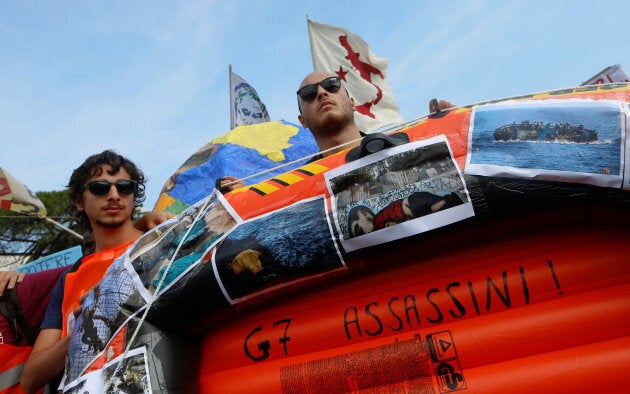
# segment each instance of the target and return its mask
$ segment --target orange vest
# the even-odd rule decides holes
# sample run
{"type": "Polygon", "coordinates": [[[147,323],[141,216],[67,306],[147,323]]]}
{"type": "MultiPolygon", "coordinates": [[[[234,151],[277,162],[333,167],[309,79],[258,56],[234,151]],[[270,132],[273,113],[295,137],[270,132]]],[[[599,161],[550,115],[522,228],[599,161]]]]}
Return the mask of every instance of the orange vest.
{"type": "Polygon", "coordinates": [[[62,327],[62,337],[66,335],[74,327],[68,327],[69,321],[73,322],[73,311],[80,305],[79,300],[82,295],[90,291],[103,277],[106,271],[116,258],[123,254],[127,247],[134,243],[135,239],[133,241],[111,248],[85,256],[76,271],[68,273],[65,280],[64,292],[62,306],[62,314],[63,318],[62,327]]]}
{"type": "MultiPolygon", "coordinates": [[[[21,375],[24,364],[28,358],[32,348],[29,346],[18,347],[6,344],[0,344],[0,394],[22,394],[24,391],[20,383],[21,375]]],[[[37,392],[40,393],[44,391],[42,390],[37,392]]]]}

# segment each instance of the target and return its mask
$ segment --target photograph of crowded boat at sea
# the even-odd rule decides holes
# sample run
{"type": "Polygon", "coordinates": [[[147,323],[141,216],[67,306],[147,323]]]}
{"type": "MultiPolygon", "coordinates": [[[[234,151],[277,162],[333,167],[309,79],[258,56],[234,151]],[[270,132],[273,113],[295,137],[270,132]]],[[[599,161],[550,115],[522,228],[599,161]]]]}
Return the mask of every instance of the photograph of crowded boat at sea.
{"type": "Polygon", "coordinates": [[[469,151],[466,168],[467,173],[492,176],[523,176],[542,175],[542,178],[575,177],[566,173],[587,174],[592,183],[609,185],[611,180],[621,180],[623,141],[625,123],[625,113],[622,103],[615,101],[568,100],[534,100],[518,102],[507,102],[474,107],[469,136],[469,151]],[[526,170],[537,170],[531,174],[526,170]],[[605,177],[606,181],[596,180],[605,177]]]}

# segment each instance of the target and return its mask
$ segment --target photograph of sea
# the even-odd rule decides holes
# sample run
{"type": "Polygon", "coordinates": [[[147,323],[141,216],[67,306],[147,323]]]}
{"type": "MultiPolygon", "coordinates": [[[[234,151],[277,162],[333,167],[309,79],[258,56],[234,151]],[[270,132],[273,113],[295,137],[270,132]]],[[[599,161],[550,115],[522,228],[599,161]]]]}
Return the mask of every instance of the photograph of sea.
{"type": "Polygon", "coordinates": [[[265,292],[345,267],[341,254],[336,246],[330,225],[325,200],[322,195],[309,200],[304,200],[292,205],[239,224],[217,247],[212,260],[223,292],[229,302],[233,304],[265,292]]]}
{"type": "Polygon", "coordinates": [[[565,100],[555,99],[500,103],[473,108],[469,137],[469,153],[467,158],[466,173],[493,176],[520,176],[547,175],[551,178],[584,179],[586,174],[592,173],[593,177],[621,178],[625,115],[621,103],[617,101],[601,101],[574,99],[565,100]],[[581,173],[577,176],[562,173],[581,173]],[[528,173],[529,169],[537,171],[528,173]]]}

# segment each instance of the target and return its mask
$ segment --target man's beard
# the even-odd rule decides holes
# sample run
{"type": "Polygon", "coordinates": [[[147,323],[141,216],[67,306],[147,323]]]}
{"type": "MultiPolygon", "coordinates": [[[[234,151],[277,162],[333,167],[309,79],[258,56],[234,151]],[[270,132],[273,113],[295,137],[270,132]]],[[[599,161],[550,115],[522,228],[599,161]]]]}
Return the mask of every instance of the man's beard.
{"type": "Polygon", "coordinates": [[[348,124],[353,122],[355,118],[350,117],[346,114],[332,114],[326,117],[320,124],[320,129],[327,135],[336,135],[344,127],[348,124]]]}
{"type": "Polygon", "coordinates": [[[107,220],[107,221],[99,219],[96,219],[96,224],[102,227],[109,228],[117,228],[122,226],[126,221],[127,220],[121,219],[107,220]]]}

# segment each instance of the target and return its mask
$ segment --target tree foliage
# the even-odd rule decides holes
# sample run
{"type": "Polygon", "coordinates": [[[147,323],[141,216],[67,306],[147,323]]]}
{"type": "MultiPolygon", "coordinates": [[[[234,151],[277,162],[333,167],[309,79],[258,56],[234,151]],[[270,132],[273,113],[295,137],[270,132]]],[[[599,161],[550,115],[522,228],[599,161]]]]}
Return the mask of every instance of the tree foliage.
{"type": "MultiPolygon", "coordinates": [[[[0,210],[0,254],[25,254],[24,263],[81,244],[81,239],[65,231],[42,219],[5,210],[0,210]]],[[[77,224],[76,219],[72,214],[71,208],[68,203],[68,193],[66,189],[62,191],[36,192],[37,197],[42,201],[48,212],[48,217],[80,234],[86,230],[77,224]]]]}

